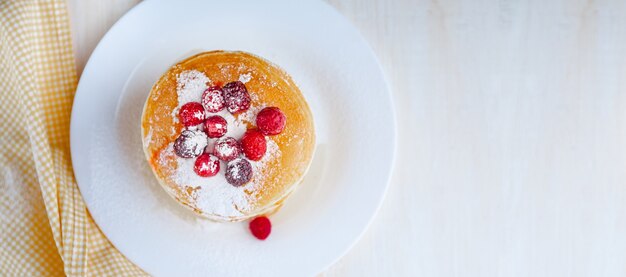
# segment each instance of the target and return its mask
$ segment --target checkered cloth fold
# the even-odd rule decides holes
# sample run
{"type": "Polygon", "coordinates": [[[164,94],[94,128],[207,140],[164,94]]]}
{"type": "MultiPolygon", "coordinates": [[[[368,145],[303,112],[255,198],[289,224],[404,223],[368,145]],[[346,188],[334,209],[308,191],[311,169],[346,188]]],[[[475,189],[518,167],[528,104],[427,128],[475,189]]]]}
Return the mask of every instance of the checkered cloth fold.
{"type": "Polygon", "coordinates": [[[2,0],[0,4],[0,276],[136,276],[145,274],[116,250],[99,230],[89,215],[74,179],[70,157],[69,132],[70,116],[73,97],[77,82],[66,3],[62,0],[2,0]]]}

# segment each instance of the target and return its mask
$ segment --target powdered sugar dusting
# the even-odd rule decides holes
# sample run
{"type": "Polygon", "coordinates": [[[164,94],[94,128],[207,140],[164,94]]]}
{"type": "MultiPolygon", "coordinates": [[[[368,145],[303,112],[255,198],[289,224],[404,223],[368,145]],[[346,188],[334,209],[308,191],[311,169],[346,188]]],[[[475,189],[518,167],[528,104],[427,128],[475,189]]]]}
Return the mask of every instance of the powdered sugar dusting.
{"type": "Polygon", "coordinates": [[[204,132],[200,130],[183,130],[180,136],[175,140],[174,145],[174,150],[179,156],[187,158],[196,157],[202,154],[208,143],[208,138],[204,132]]]}
{"type": "Polygon", "coordinates": [[[253,183],[256,185],[264,182],[266,176],[273,174],[275,168],[280,168],[280,166],[278,165],[274,167],[268,167],[267,164],[281,156],[281,152],[277,144],[270,137],[266,137],[267,149],[265,154],[261,160],[257,161],[250,161],[253,169],[253,183]]]}
{"type": "Polygon", "coordinates": [[[153,134],[153,130],[154,129],[150,128],[147,134],[144,138],[143,143],[143,145],[149,145],[151,143],[153,134]]]}
{"type": "MultiPolygon", "coordinates": [[[[226,181],[225,174],[227,163],[220,161],[220,170],[216,176],[210,177],[202,177],[196,174],[193,169],[196,158],[181,158],[174,153],[174,142],[170,143],[160,154],[156,162],[165,168],[170,168],[175,161],[176,169],[169,172],[169,179],[179,186],[180,190],[189,193],[189,198],[190,205],[208,215],[218,215],[228,217],[240,216],[252,210],[256,200],[255,196],[267,174],[273,172],[274,168],[270,168],[266,165],[281,155],[278,145],[268,136],[267,141],[267,152],[260,161],[250,161],[253,171],[253,180],[241,187],[232,186],[226,181]]],[[[208,88],[211,80],[203,73],[196,70],[188,70],[180,73],[177,77],[178,106],[171,114],[178,121],[178,109],[187,102],[200,102],[204,91],[208,88]]],[[[224,137],[233,137],[239,140],[248,127],[247,123],[254,125],[256,114],[265,106],[253,105],[245,112],[240,114],[236,117],[224,109],[217,113],[207,113],[207,115],[220,115],[227,121],[228,130],[224,137]]],[[[209,139],[205,152],[211,152],[217,139],[209,139]]],[[[251,77],[249,73],[240,75],[239,80],[245,83],[249,81],[251,77]]],[[[203,129],[202,125],[197,125],[198,130],[203,129]]],[[[251,92],[251,96],[256,96],[251,92]]]]}
{"type": "Polygon", "coordinates": [[[188,70],[180,73],[177,77],[177,89],[179,106],[189,102],[200,102],[203,92],[208,88],[207,84],[211,81],[205,74],[199,71],[195,70],[188,70]]]}
{"type": "Polygon", "coordinates": [[[223,143],[220,143],[216,145],[215,150],[217,152],[224,156],[231,156],[237,150],[237,146],[231,146],[227,144],[223,143]]]}
{"type": "Polygon", "coordinates": [[[220,170],[216,176],[210,177],[201,177],[193,172],[195,158],[189,159],[185,159],[175,155],[172,142],[160,155],[157,162],[164,166],[168,166],[168,161],[174,159],[178,169],[171,172],[170,178],[184,191],[187,187],[193,188],[190,204],[208,214],[217,214],[223,216],[240,216],[251,210],[255,203],[256,196],[259,191],[260,185],[264,182],[266,175],[274,173],[275,167],[268,167],[267,164],[279,158],[281,154],[279,147],[269,136],[267,139],[267,151],[263,158],[259,161],[250,161],[253,171],[253,176],[252,181],[241,187],[236,187],[227,183],[225,176],[225,170],[228,164],[224,162],[220,162],[220,170]],[[253,192],[250,194],[245,192],[253,192]]]}
{"type": "Polygon", "coordinates": [[[208,88],[207,84],[211,81],[205,74],[199,71],[195,70],[188,70],[184,71],[177,75],[177,86],[178,104],[176,108],[172,110],[171,116],[172,116],[175,123],[179,122],[178,115],[181,106],[189,102],[200,102],[203,92],[208,88]]]}
{"type": "MultiPolygon", "coordinates": [[[[226,120],[227,124],[227,133],[222,137],[227,137],[240,138],[244,134],[248,127],[243,123],[241,119],[238,119],[230,113],[224,109],[217,113],[208,113],[211,115],[217,115],[221,116],[226,120]]],[[[210,139],[207,149],[213,149],[216,139],[210,139]]]]}
{"type": "Polygon", "coordinates": [[[256,115],[266,106],[264,105],[252,105],[247,111],[240,114],[239,115],[238,119],[241,121],[245,122],[249,122],[251,124],[255,125],[256,119],[256,115]]]}
{"type": "Polygon", "coordinates": [[[195,159],[186,159],[175,156],[172,143],[161,153],[158,163],[167,163],[167,157],[175,157],[177,168],[170,177],[179,186],[182,191],[189,187],[194,189],[190,199],[194,207],[208,214],[217,214],[225,216],[240,216],[245,209],[250,209],[252,199],[245,193],[241,187],[235,187],[227,183],[225,177],[223,168],[227,167],[225,162],[220,164],[221,169],[216,176],[210,177],[202,177],[194,173],[193,170],[195,159]]]}
{"type": "Polygon", "coordinates": [[[239,81],[240,81],[245,84],[246,83],[250,81],[252,77],[250,73],[245,73],[247,74],[241,74],[239,77],[239,81]]]}

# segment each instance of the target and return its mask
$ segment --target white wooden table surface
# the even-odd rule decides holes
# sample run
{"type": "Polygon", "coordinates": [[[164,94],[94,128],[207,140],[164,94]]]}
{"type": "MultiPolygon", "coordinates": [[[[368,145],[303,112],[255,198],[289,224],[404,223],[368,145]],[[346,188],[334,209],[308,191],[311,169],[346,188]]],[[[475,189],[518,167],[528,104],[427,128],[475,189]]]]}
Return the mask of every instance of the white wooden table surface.
{"type": "MultiPolygon", "coordinates": [[[[326,276],[626,276],[626,2],[598,0],[544,1],[540,0],[500,1],[399,0],[393,1],[330,0],[331,4],[354,23],[375,50],[390,80],[396,105],[399,130],[399,152],[391,186],[383,207],[363,239],[339,262],[326,272],[326,276]]],[[[119,17],[137,2],[129,0],[69,0],[79,73],[101,37],[119,17]]]]}

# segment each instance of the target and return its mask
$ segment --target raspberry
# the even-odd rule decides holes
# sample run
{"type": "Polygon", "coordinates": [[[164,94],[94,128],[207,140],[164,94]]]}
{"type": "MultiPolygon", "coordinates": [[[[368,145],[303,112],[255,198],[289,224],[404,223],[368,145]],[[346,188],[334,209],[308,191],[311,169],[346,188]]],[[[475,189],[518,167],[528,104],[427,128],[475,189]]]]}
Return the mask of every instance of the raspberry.
{"type": "Polygon", "coordinates": [[[235,138],[229,137],[225,137],[218,139],[215,143],[213,153],[216,156],[221,160],[226,161],[230,161],[238,157],[241,153],[240,145],[235,138]]]}
{"type": "Polygon", "coordinates": [[[173,146],[175,153],[179,156],[183,158],[192,158],[198,156],[203,153],[208,143],[208,139],[205,133],[201,131],[187,130],[183,130],[180,135],[175,141],[173,146]]]}
{"type": "Polygon", "coordinates": [[[204,177],[208,177],[215,176],[219,172],[220,168],[220,163],[219,159],[215,156],[207,153],[204,153],[197,158],[194,165],[194,170],[199,176],[204,177]]]}
{"type": "Polygon", "coordinates": [[[246,111],[250,106],[250,97],[248,92],[244,84],[240,81],[235,81],[226,84],[223,86],[224,96],[226,107],[229,112],[233,114],[240,112],[246,111]]]}
{"type": "Polygon", "coordinates": [[[266,217],[264,216],[260,216],[252,220],[249,224],[249,228],[251,232],[256,238],[260,240],[264,240],[268,237],[271,232],[271,228],[272,228],[270,220],[266,217]]]}
{"type": "Polygon", "coordinates": [[[241,139],[241,144],[243,152],[248,159],[255,161],[257,161],[261,159],[265,153],[267,148],[266,139],[262,133],[255,129],[251,129],[246,131],[246,132],[241,139]]]}
{"type": "Polygon", "coordinates": [[[201,102],[205,110],[212,113],[217,113],[225,108],[225,102],[222,90],[218,86],[213,86],[204,91],[201,102]]]}
{"type": "Polygon", "coordinates": [[[202,123],[205,119],[204,110],[203,106],[197,102],[190,102],[185,104],[180,108],[179,112],[179,116],[182,122],[185,127],[194,126],[202,123]]]}
{"type": "Polygon", "coordinates": [[[286,122],[286,118],[283,112],[279,108],[275,107],[266,107],[260,111],[257,115],[256,120],[256,124],[260,131],[265,135],[275,135],[279,134],[284,130],[286,122]]]}
{"type": "Polygon", "coordinates": [[[227,163],[227,167],[225,172],[225,176],[228,183],[236,187],[242,186],[250,181],[252,177],[252,167],[249,161],[242,158],[238,158],[227,163]]]}
{"type": "Polygon", "coordinates": [[[214,115],[207,118],[204,124],[205,128],[204,129],[209,138],[217,138],[221,137],[227,133],[227,121],[222,117],[218,115],[214,115]]]}

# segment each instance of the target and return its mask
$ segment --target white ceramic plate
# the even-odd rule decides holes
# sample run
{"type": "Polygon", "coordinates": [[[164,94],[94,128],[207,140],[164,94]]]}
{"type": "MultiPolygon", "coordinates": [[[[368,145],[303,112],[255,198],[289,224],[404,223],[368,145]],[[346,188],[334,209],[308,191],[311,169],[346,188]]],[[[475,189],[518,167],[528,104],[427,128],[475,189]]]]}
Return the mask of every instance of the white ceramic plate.
{"type": "Polygon", "coordinates": [[[361,236],[382,202],[390,176],[395,152],[395,124],[393,106],[382,72],[371,50],[349,22],[328,5],[321,2],[279,1],[165,1],[154,0],[141,3],[118,21],[102,40],[92,55],[82,75],[74,102],[71,126],[71,152],[76,178],[89,210],[101,230],[124,255],[149,273],[159,276],[205,276],[244,275],[299,276],[317,274],[342,256],[361,236]],[[273,232],[266,241],[259,241],[249,234],[246,223],[219,224],[202,220],[175,203],[157,183],[143,155],[140,131],[140,118],[143,105],[151,87],[161,74],[173,64],[195,53],[217,49],[249,51],[274,62],[290,73],[306,97],[314,114],[318,145],[312,165],[301,186],[287,201],[283,209],[273,216],[273,232]]]}

